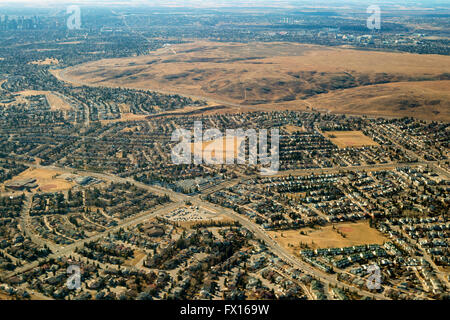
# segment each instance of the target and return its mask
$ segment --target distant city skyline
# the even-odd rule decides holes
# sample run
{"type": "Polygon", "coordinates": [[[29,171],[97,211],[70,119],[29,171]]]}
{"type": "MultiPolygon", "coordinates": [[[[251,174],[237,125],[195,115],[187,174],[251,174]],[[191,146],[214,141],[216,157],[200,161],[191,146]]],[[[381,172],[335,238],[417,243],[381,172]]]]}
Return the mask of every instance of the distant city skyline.
{"type": "Polygon", "coordinates": [[[358,6],[370,4],[384,4],[393,7],[395,6],[400,7],[406,6],[421,7],[431,6],[444,7],[450,7],[449,1],[439,0],[428,0],[419,2],[412,0],[405,0],[394,3],[389,1],[377,0],[357,0],[335,1],[329,1],[321,0],[317,1],[299,0],[248,0],[244,1],[236,0],[65,0],[61,1],[55,0],[7,0],[0,2],[0,6],[5,6],[19,4],[46,6],[50,4],[55,4],[66,5],[70,4],[91,5],[134,5],[173,6],[217,7],[218,6],[235,6],[240,7],[260,5],[261,6],[272,6],[289,7],[304,6],[321,8],[344,7],[348,5],[354,5],[358,6]]]}

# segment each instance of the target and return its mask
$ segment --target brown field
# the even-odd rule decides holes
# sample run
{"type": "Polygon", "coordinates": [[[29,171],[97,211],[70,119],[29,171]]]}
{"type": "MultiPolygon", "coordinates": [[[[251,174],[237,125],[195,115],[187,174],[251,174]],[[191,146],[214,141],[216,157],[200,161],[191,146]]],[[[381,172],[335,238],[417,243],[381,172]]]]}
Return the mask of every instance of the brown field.
{"type": "Polygon", "coordinates": [[[67,190],[74,186],[76,182],[70,182],[62,178],[57,177],[64,172],[50,169],[34,168],[29,168],[11,180],[20,180],[28,178],[33,178],[37,179],[37,184],[39,185],[39,189],[44,192],[54,192],[67,190]]]}
{"type": "Polygon", "coordinates": [[[329,131],[322,134],[328,138],[331,142],[340,148],[354,147],[375,146],[379,146],[379,144],[375,142],[370,138],[366,136],[360,131],[329,131]]]}
{"type": "Polygon", "coordinates": [[[72,110],[72,108],[68,102],[66,101],[61,97],[49,91],[48,91],[25,90],[17,93],[24,97],[38,95],[45,95],[50,106],[51,110],[72,110]]]}
{"type": "Polygon", "coordinates": [[[293,125],[286,125],[282,128],[290,134],[298,132],[304,132],[306,131],[304,127],[300,127],[293,125]]]}
{"type": "Polygon", "coordinates": [[[369,51],[360,51],[347,48],[332,48],[320,46],[289,43],[254,43],[246,44],[199,41],[192,43],[173,45],[170,49],[164,48],[146,56],[104,60],[91,62],[63,70],[53,70],[54,75],[63,80],[77,84],[116,86],[156,90],[165,93],[178,93],[196,98],[204,98],[215,102],[243,108],[269,110],[276,108],[305,109],[312,105],[336,112],[353,110],[353,106],[345,107],[354,102],[349,98],[342,107],[332,95],[341,93],[352,90],[361,90],[361,96],[365,94],[364,90],[390,90],[390,94],[374,93],[374,99],[378,98],[383,103],[378,108],[376,100],[368,111],[364,100],[355,100],[355,114],[375,114],[379,111],[384,116],[412,115],[416,116],[440,118],[445,112],[438,110],[438,115],[428,111],[431,104],[437,110],[447,104],[448,85],[441,86],[438,81],[430,85],[422,80],[439,80],[448,78],[450,71],[450,57],[446,56],[369,51]],[[409,107],[407,102],[397,101],[407,107],[401,108],[395,102],[407,94],[408,90],[414,91],[417,98],[428,102],[430,91],[442,98],[441,103],[424,104],[422,109],[409,107]],[[319,97],[326,96],[325,100],[311,100],[312,96],[319,97]]]}
{"type": "Polygon", "coordinates": [[[233,222],[234,220],[225,215],[219,215],[212,219],[207,219],[200,221],[189,221],[181,222],[177,221],[176,223],[180,226],[186,228],[191,228],[197,225],[214,221],[219,221],[225,223],[233,222]]]}
{"type": "Polygon", "coordinates": [[[439,81],[404,82],[374,85],[340,90],[316,96],[308,99],[307,102],[316,109],[325,109],[332,112],[376,116],[385,116],[394,117],[409,116],[429,120],[437,120],[450,121],[450,81],[446,80],[439,81]]]}
{"type": "Polygon", "coordinates": [[[146,255],[146,253],[142,251],[139,250],[135,250],[134,253],[134,258],[127,260],[124,263],[124,265],[134,267],[139,263],[139,261],[143,259],[146,255]]]}
{"type": "Polygon", "coordinates": [[[283,247],[292,252],[298,254],[300,247],[300,243],[307,244],[311,248],[322,248],[345,247],[356,245],[371,244],[382,244],[389,240],[376,229],[370,228],[368,222],[360,222],[356,223],[343,223],[334,226],[347,236],[344,238],[334,230],[332,226],[327,226],[316,230],[308,228],[298,230],[278,231],[268,231],[269,235],[283,247]],[[299,234],[303,230],[307,234],[305,235],[299,234]]]}
{"type": "Polygon", "coordinates": [[[224,163],[226,162],[227,157],[231,159],[236,159],[238,156],[238,152],[240,144],[245,140],[241,137],[224,137],[211,141],[205,141],[201,143],[202,145],[199,145],[200,143],[191,143],[191,152],[195,155],[203,156],[204,161],[210,163],[213,161],[220,161],[224,163]]]}
{"type": "Polygon", "coordinates": [[[72,108],[70,104],[62,98],[52,93],[48,93],[47,96],[48,101],[52,110],[72,110],[72,108]]]}
{"type": "Polygon", "coordinates": [[[55,65],[59,64],[59,63],[58,59],[52,58],[47,58],[44,60],[32,61],[31,64],[40,65],[55,65]]]}

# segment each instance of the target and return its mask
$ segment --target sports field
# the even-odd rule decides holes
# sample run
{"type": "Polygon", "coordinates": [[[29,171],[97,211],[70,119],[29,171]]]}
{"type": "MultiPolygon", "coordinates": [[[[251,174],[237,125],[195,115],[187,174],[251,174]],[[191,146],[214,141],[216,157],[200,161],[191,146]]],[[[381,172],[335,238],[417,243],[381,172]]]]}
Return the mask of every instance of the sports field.
{"type": "Polygon", "coordinates": [[[29,168],[11,180],[20,180],[30,178],[35,178],[39,187],[40,191],[47,192],[55,192],[67,190],[71,188],[75,185],[75,182],[70,182],[58,176],[64,172],[61,171],[48,169],[38,168],[29,168]]]}
{"type": "Polygon", "coordinates": [[[191,143],[191,149],[193,154],[199,156],[203,155],[204,162],[208,163],[212,163],[216,162],[221,163],[225,163],[227,158],[230,159],[235,159],[238,157],[239,147],[244,140],[242,137],[223,137],[210,141],[206,141],[199,143],[191,143]]]}
{"type": "Polygon", "coordinates": [[[323,132],[324,136],[328,138],[334,144],[340,148],[354,147],[375,146],[379,146],[379,144],[375,142],[369,137],[365,135],[360,131],[331,131],[327,132],[323,132]]]}

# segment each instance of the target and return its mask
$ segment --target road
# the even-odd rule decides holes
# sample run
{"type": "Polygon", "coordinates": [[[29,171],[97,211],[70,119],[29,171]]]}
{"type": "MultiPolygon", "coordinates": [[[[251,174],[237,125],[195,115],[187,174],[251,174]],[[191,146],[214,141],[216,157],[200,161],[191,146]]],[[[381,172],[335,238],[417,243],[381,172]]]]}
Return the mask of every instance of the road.
{"type": "Polygon", "coordinates": [[[196,199],[191,202],[196,205],[200,205],[214,212],[218,212],[218,214],[224,214],[234,219],[254,234],[257,239],[264,241],[269,250],[281,259],[291,266],[299,269],[305,273],[328,284],[337,285],[347,288],[354,291],[357,291],[361,294],[377,299],[387,299],[383,294],[375,294],[365,290],[361,290],[355,287],[347,285],[339,281],[337,281],[336,276],[325,273],[318,270],[306,263],[293,256],[283,248],[266,233],[262,228],[241,215],[240,215],[229,209],[212,204],[196,199]]]}
{"type": "MultiPolygon", "coordinates": [[[[61,257],[68,256],[75,251],[76,248],[81,248],[85,243],[98,240],[99,239],[106,236],[110,233],[116,232],[121,228],[125,228],[133,226],[144,222],[155,217],[166,214],[184,205],[184,202],[174,202],[155,210],[151,210],[143,213],[136,217],[124,221],[115,226],[95,235],[85,239],[77,241],[75,243],[65,246],[59,246],[55,248],[56,252],[52,253],[47,257],[48,259],[61,257]]],[[[5,278],[9,278],[19,274],[25,272],[38,266],[39,261],[34,261],[34,262],[26,264],[10,273],[5,278]]],[[[43,241],[42,239],[39,241],[43,241]]]]}
{"type": "MultiPolygon", "coordinates": [[[[270,251],[288,264],[322,281],[327,287],[330,285],[344,287],[375,299],[387,299],[383,294],[373,293],[344,283],[337,280],[335,275],[325,273],[298,259],[275,241],[258,225],[232,210],[204,201],[200,197],[229,187],[238,183],[255,177],[245,176],[226,181],[218,185],[204,189],[200,195],[193,196],[185,195],[163,187],[151,186],[135,181],[131,178],[123,178],[108,174],[57,166],[44,166],[37,164],[26,164],[31,167],[57,170],[65,172],[89,175],[102,180],[120,183],[132,183],[137,186],[158,195],[168,195],[173,202],[160,208],[144,212],[138,216],[133,217],[120,223],[116,227],[110,228],[96,235],[64,247],[59,247],[53,244],[49,243],[38,237],[29,230],[29,210],[31,205],[29,197],[22,213],[21,224],[25,233],[34,241],[38,243],[46,243],[54,252],[48,258],[54,258],[70,255],[77,248],[81,247],[87,242],[98,240],[109,233],[144,222],[149,219],[166,214],[182,206],[189,201],[195,205],[203,207],[219,214],[223,214],[237,221],[254,234],[257,239],[264,241],[270,251]]],[[[343,171],[380,170],[398,166],[430,164],[429,160],[420,162],[400,164],[381,164],[370,166],[341,167],[318,169],[295,170],[280,172],[277,176],[318,173],[322,174],[343,171]]],[[[37,266],[38,261],[24,265],[8,275],[8,277],[19,274],[37,266]]]]}

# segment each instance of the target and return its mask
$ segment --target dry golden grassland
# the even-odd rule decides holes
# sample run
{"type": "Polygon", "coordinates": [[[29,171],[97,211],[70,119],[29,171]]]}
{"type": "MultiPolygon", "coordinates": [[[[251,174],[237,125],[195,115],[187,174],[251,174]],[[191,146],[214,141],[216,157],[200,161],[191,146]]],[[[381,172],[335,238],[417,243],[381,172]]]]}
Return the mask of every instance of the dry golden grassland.
{"type": "Polygon", "coordinates": [[[354,147],[375,146],[379,146],[379,144],[375,142],[369,137],[365,136],[362,131],[327,131],[322,134],[327,138],[334,144],[340,148],[354,147]]]}
{"type": "Polygon", "coordinates": [[[166,93],[177,93],[196,98],[204,98],[250,110],[301,109],[311,108],[329,110],[333,112],[389,116],[413,116],[421,118],[440,119],[448,116],[449,88],[445,81],[422,81],[445,78],[443,74],[450,73],[450,57],[446,56],[372,51],[361,51],[348,48],[333,48],[321,46],[289,43],[219,43],[204,41],[197,41],[161,49],[146,56],[95,61],[64,70],[52,71],[60,79],[77,84],[116,86],[156,90],[166,93]],[[375,84],[381,82],[391,82],[383,84],[375,84]]]}
{"type": "Polygon", "coordinates": [[[140,250],[134,250],[134,258],[127,260],[124,263],[124,265],[134,267],[146,256],[146,253],[140,250]]]}
{"type": "Polygon", "coordinates": [[[335,225],[335,230],[331,225],[317,229],[305,228],[298,230],[268,231],[269,235],[283,247],[292,252],[298,254],[300,247],[300,243],[306,244],[311,248],[323,248],[346,247],[355,245],[372,244],[382,244],[389,240],[377,230],[370,227],[368,222],[358,222],[356,223],[343,223],[335,225]],[[345,236],[345,238],[340,234],[336,231],[342,232],[345,236]],[[301,234],[302,230],[305,234],[301,234]]]}
{"type": "Polygon", "coordinates": [[[201,156],[205,162],[211,163],[213,161],[225,163],[227,158],[233,159],[237,159],[239,150],[239,147],[244,140],[244,138],[240,137],[223,137],[210,141],[204,141],[200,143],[191,143],[191,151],[194,155],[201,156]]]}
{"type": "Polygon", "coordinates": [[[298,132],[304,132],[306,131],[304,127],[301,127],[293,125],[286,125],[282,127],[284,128],[283,129],[290,134],[298,132]]]}
{"type": "Polygon", "coordinates": [[[373,85],[341,90],[319,95],[306,100],[310,105],[316,109],[323,109],[334,112],[359,115],[380,116],[396,117],[409,116],[427,120],[435,120],[450,121],[450,81],[446,80],[439,81],[423,81],[403,82],[373,85]]]}
{"type": "Polygon", "coordinates": [[[176,223],[181,227],[188,228],[192,228],[196,226],[197,225],[206,224],[210,222],[214,222],[229,223],[234,222],[234,220],[225,215],[218,215],[212,219],[211,218],[202,220],[192,221],[187,221],[181,222],[177,221],[176,223]]]}

